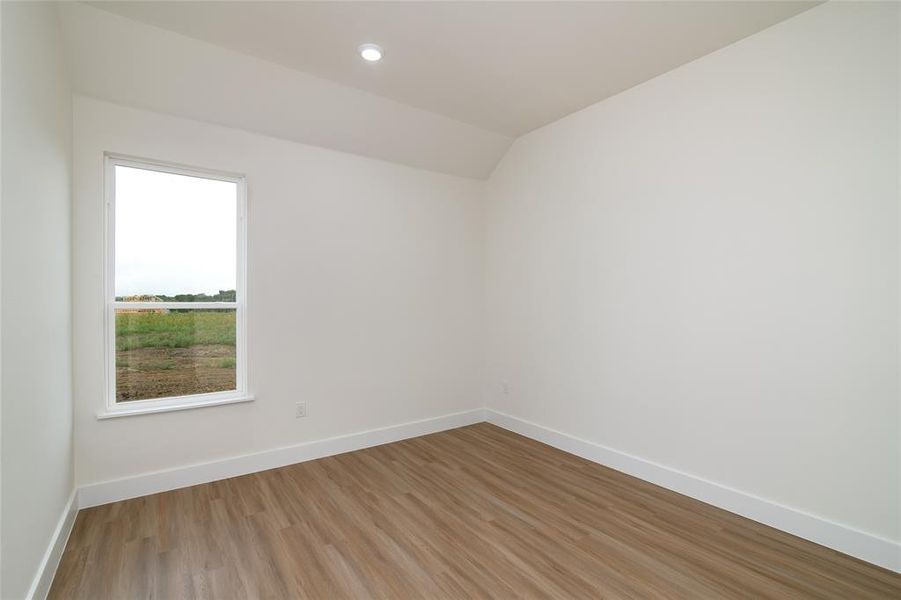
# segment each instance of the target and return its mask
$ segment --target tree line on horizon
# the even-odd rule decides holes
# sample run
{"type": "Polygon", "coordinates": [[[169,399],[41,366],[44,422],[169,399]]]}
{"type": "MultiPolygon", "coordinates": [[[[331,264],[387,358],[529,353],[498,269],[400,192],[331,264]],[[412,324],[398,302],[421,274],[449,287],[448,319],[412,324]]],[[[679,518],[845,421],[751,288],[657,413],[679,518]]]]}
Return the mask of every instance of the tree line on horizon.
{"type": "Polygon", "coordinates": [[[217,294],[210,295],[205,293],[195,294],[178,294],[174,295],[156,294],[145,294],[125,296],[117,296],[116,301],[126,302],[133,301],[185,302],[236,302],[236,290],[220,290],[217,294]]]}

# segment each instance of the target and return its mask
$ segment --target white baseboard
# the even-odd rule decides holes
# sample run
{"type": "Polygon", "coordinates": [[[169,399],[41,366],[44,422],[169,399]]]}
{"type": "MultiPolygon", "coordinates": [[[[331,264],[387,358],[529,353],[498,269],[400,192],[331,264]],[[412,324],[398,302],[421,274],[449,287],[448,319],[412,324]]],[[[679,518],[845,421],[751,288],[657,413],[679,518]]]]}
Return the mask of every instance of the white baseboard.
{"type": "Polygon", "coordinates": [[[591,442],[497,411],[486,409],[486,420],[495,425],[559,449],[745,517],[860,559],[897,572],[901,572],[901,543],[890,540],[812,515],[733,488],[710,481],[591,442]]]}
{"type": "Polygon", "coordinates": [[[77,495],[77,490],[73,489],[58,522],[26,597],[27,600],[44,600],[47,596],[74,523],[78,508],[77,495]]]}
{"type": "Polygon", "coordinates": [[[126,478],[85,485],[79,488],[79,507],[84,508],[257,472],[315,459],[451,429],[485,421],[485,409],[474,409],[468,411],[299,444],[267,451],[138,475],[126,478]]]}
{"type": "MultiPolygon", "coordinates": [[[[581,457],[844,553],[897,572],[901,572],[901,543],[858,530],[754,495],[652,462],[509,415],[489,409],[476,409],[468,411],[315,441],[288,447],[82,486],[78,491],[78,507],[83,508],[252,473],[446,430],[485,421],[581,457]]],[[[75,516],[73,495],[61,520],[28,599],[41,600],[46,595],[75,516]]]]}

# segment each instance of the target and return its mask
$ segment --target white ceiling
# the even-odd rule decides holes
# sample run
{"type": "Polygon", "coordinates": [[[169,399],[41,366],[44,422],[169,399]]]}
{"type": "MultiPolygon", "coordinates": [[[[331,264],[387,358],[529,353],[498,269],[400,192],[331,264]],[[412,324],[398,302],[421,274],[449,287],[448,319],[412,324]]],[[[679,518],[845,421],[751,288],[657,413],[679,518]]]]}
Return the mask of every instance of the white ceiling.
{"type": "Polygon", "coordinates": [[[104,10],[298,70],[508,136],[518,136],[713,51],[814,6],[816,2],[282,2],[139,1],[135,2],[91,2],[104,10]],[[387,55],[379,64],[364,63],[356,54],[357,45],[371,41],[383,46],[387,55]]]}
{"type": "MultiPolygon", "coordinates": [[[[62,2],[59,7],[67,58],[74,93],[123,105],[186,118],[443,173],[485,180],[514,140],[450,118],[229,49],[146,24],[77,2],[62,2]]],[[[127,153],[127,149],[109,148],[113,151],[127,153]]]]}

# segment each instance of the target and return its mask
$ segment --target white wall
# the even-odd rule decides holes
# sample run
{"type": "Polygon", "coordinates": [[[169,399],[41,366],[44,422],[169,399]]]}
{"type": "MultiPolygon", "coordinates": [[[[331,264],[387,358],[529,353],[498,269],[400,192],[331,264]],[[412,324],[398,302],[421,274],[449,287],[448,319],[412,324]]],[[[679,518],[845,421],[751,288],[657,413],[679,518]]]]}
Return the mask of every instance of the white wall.
{"type": "Polygon", "coordinates": [[[480,339],[478,317],[481,306],[481,183],[93,100],[75,97],[74,262],[76,473],[80,485],[254,452],[480,407],[480,339]],[[106,151],[246,174],[248,189],[248,329],[249,385],[257,400],[252,403],[98,421],[94,415],[103,408],[102,155],[106,151]],[[294,403],[302,399],[308,403],[308,418],[294,419],[294,403]]]}
{"type": "Polygon", "coordinates": [[[899,411],[899,290],[898,9],[891,4],[827,4],[519,139],[485,188],[484,184],[81,97],[75,100],[74,321],[75,344],[76,478],[80,486],[479,407],[486,381],[491,408],[886,539],[901,540],[901,415],[899,411]],[[250,212],[249,344],[252,403],[98,422],[94,415],[103,407],[101,169],[104,150],[248,174],[250,212]],[[307,400],[310,417],[293,419],[293,403],[307,400]]]}
{"type": "Polygon", "coordinates": [[[410,106],[175,33],[140,23],[81,3],[69,2],[62,7],[66,49],[73,70],[73,85],[77,93],[117,103],[252,131],[277,137],[467,177],[487,178],[512,141],[509,137],[410,106]]]}
{"type": "Polygon", "coordinates": [[[2,528],[2,599],[25,597],[73,488],[70,324],[70,220],[71,100],[64,66],[57,9],[53,3],[2,2],[2,205],[0,209],[2,272],[2,315],[0,319],[2,400],[2,515],[0,521],[2,528]]]}
{"type": "Polygon", "coordinates": [[[836,3],[814,9],[519,139],[489,181],[487,269],[488,376],[492,407],[538,424],[893,540],[901,539],[899,388],[898,6],[890,4],[836,3]]]}

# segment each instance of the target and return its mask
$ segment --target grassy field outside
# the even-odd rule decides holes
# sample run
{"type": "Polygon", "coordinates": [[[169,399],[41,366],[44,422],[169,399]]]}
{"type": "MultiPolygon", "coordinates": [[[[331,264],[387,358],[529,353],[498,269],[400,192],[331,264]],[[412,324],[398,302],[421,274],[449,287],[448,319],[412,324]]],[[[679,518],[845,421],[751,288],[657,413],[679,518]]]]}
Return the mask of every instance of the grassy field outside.
{"type": "Polygon", "coordinates": [[[235,389],[236,381],[236,314],[234,310],[189,310],[168,312],[152,310],[119,310],[116,315],[116,401],[126,401],[222,391],[235,389]]]}

